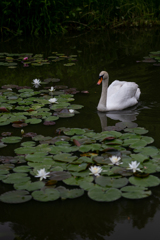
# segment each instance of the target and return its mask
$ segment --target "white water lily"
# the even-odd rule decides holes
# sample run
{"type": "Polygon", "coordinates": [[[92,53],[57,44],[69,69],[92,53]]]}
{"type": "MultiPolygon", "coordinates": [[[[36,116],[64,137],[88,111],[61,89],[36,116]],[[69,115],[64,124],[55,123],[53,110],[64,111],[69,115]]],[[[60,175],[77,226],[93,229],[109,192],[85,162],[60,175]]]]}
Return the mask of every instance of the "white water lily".
{"type": "Polygon", "coordinates": [[[52,98],[48,100],[50,103],[57,103],[57,98],[52,98]]]}
{"type": "Polygon", "coordinates": [[[48,90],[51,92],[55,91],[55,89],[52,85],[51,88],[48,90]]]}
{"type": "Polygon", "coordinates": [[[88,169],[92,172],[89,174],[92,174],[96,176],[100,176],[98,175],[102,172],[102,168],[98,166],[92,166],[88,169]]]}
{"type": "Polygon", "coordinates": [[[40,86],[41,82],[39,79],[33,79],[33,80],[32,84],[36,86],[34,87],[36,87],[40,86]]]}
{"type": "Polygon", "coordinates": [[[129,168],[126,168],[134,171],[133,172],[134,174],[137,170],[141,172],[141,171],[138,167],[140,163],[141,162],[133,161],[130,163],[129,164],[129,168]]]}
{"type": "Polygon", "coordinates": [[[74,113],[74,110],[73,109],[69,109],[70,114],[71,113],[74,113]]]}
{"type": "Polygon", "coordinates": [[[109,158],[112,163],[109,165],[116,165],[123,164],[119,162],[121,158],[116,156],[113,156],[109,158]]]}
{"type": "Polygon", "coordinates": [[[40,177],[40,181],[44,178],[45,179],[50,176],[47,176],[51,173],[50,172],[46,172],[44,167],[43,169],[42,169],[38,170],[37,169],[38,173],[35,177],[40,177]]]}

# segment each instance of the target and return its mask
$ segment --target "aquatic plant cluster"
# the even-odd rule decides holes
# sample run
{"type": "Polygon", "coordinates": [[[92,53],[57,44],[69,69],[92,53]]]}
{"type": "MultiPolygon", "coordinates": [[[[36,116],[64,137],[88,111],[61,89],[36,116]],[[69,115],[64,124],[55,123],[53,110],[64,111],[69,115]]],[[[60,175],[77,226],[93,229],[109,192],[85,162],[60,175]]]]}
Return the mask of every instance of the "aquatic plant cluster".
{"type": "Polygon", "coordinates": [[[152,25],[159,24],[159,16],[160,18],[159,9],[160,5],[159,1],[153,0],[152,1],[146,0],[129,1],[125,0],[117,1],[119,0],[104,0],[98,1],[94,0],[90,1],[86,0],[81,1],[79,0],[74,1],[72,0],[65,1],[39,0],[31,1],[33,0],[23,0],[15,1],[17,0],[8,1],[2,0],[0,3],[0,12],[1,20],[0,25],[1,33],[11,33],[17,35],[29,33],[32,34],[53,34],[58,32],[62,32],[64,33],[71,29],[75,29],[80,30],[85,29],[89,30],[93,29],[106,28],[107,26],[114,27],[130,26],[131,27],[147,26],[151,27],[152,25]]]}
{"type": "Polygon", "coordinates": [[[149,63],[153,63],[154,66],[160,66],[160,51],[153,51],[155,52],[151,52],[150,51],[149,56],[144,57],[144,60],[138,61],[136,62],[140,63],[138,62],[149,63]]]}
{"type": "Polygon", "coordinates": [[[0,53],[0,66],[4,66],[10,68],[16,68],[18,65],[18,63],[23,64],[23,67],[36,66],[38,67],[41,66],[55,62],[62,61],[68,61],[62,65],[69,67],[72,66],[74,66],[76,61],[77,61],[77,55],[73,55],[67,56],[65,54],[56,52],[52,52],[53,55],[49,56],[48,57],[44,59],[43,54],[37,54],[33,55],[33,53],[12,53],[12,54],[4,52],[5,53],[0,53]]]}
{"type": "Polygon", "coordinates": [[[16,128],[20,128],[21,136],[12,136],[11,132],[1,132],[0,148],[4,148],[11,144],[21,144],[14,148],[15,156],[0,156],[0,180],[6,184],[12,184],[14,190],[5,192],[0,195],[0,201],[7,203],[20,203],[28,201],[32,199],[43,202],[52,201],[59,199],[71,199],[79,197],[85,194],[93,200],[103,202],[109,202],[117,200],[122,197],[132,199],[137,199],[149,197],[152,193],[150,187],[154,187],[160,185],[160,179],[154,174],[160,172],[160,166],[159,162],[160,154],[160,149],[153,146],[147,146],[154,141],[152,137],[144,136],[148,131],[146,129],[139,127],[134,123],[116,123],[117,132],[113,130],[96,133],[91,129],[70,128],[62,127],[57,129],[57,134],[55,137],[39,135],[33,132],[25,132],[25,127],[29,124],[38,124],[42,122],[46,125],[53,125],[61,117],[65,118],[72,117],[79,112],[76,110],[82,108],[82,105],[73,104],[69,103],[74,100],[73,95],[65,90],[76,93],[76,89],[68,89],[64,86],[56,85],[59,79],[51,78],[43,81],[36,79],[32,81],[33,87],[40,88],[49,84],[52,85],[36,91],[26,86],[8,85],[3,86],[0,90],[0,102],[2,107],[0,107],[0,126],[11,125],[16,128]]]}

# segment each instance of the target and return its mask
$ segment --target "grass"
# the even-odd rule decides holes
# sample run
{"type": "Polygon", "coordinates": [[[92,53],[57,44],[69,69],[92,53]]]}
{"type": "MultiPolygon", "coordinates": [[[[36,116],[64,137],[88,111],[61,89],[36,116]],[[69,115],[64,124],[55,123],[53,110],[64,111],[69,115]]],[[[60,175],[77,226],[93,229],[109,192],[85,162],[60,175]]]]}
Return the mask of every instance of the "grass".
{"type": "Polygon", "coordinates": [[[15,35],[28,34],[36,35],[41,34],[47,35],[48,34],[63,33],[75,29],[79,31],[86,30],[110,28],[125,27],[149,27],[160,24],[160,15],[159,11],[160,7],[160,2],[157,0],[133,0],[135,1],[127,0],[71,0],[24,0],[1,0],[0,5],[0,30],[1,34],[5,34],[10,33],[15,35]]]}

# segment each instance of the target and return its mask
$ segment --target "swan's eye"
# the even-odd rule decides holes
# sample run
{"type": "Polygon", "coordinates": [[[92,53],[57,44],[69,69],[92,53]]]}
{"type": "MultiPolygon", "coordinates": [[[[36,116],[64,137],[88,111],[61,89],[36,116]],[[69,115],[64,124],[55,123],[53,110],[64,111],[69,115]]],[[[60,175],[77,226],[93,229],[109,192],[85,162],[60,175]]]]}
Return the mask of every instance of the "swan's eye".
{"type": "Polygon", "coordinates": [[[102,80],[104,75],[100,75],[99,78],[100,80],[102,77],[102,80]]]}

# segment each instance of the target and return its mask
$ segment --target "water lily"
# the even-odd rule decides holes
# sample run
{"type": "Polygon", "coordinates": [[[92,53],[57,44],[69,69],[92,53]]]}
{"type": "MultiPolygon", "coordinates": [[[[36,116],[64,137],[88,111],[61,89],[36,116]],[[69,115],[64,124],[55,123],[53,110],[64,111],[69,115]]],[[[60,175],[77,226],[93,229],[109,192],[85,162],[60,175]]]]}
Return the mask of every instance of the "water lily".
{"type": "Polygon", "coordinates": [[[52,85],[51,88],[48,90],[51,92],[55,91],[55,89],[52,85]]]}
{"type": "Polygon", "coordinates": [[[23,59],[24,61],[29,59],[27,58],[29,57],[24,57],[23,59]]]}
{"type": "Polygon", "coordinates": [[[102,168],[98,166],[92,166],[88,169],[92,172],[90,174],[97,176],[100,176],[98,175],[102,172],[102,168]]]}
{"type": "Polygon", "coordinates": [[[7,88],[7,90],[12,91],[12,88],[7,88]]]}
{"type": "Polygon", "coordinates": [[[129,168],[126,168],[134,171],[133,172],[134,174],[137,170],[141,172],[141,171],[138,167],[140,163],[141,162],[133,161],[130,163],[129,164],[129,168]]]}
{"type": "Polygon", "coordinates": [[[121,158],[116,156],[113,156],[109,158],[112,163],[109,165],[116,165],[123,164],[119,162],[121,158]]]}
{"type": "Polygon", "coordinates": [[[69,109],[70,114],[71,113],[74,113],[74,110],[73,109],[69,109]]]}
{"type": "Polygon", "coordinates": [[[41,83],[42,82],[38,79],[34,79],[32,83],[35,87],[39,87],[41,83]]]}
{"type": "Polygon", "coordinates": [[[50,172],[46,172],[44,167],[43,169],[37,170],[38,174],[34,177],[40,177],[40,181],[44,178],[45,179],[50,176],[47,176],[51,173],[50,172]]]}
{"type": "Polygon", "coordinates": [[[52,98],[48,100],[50,103],[57,103],[57,98],[52,98]]]}
{"type": "Polygon", "coordinates": [[[24,130],[22,128],[21,130],[21,134],[24,134],[24,130]]]}

